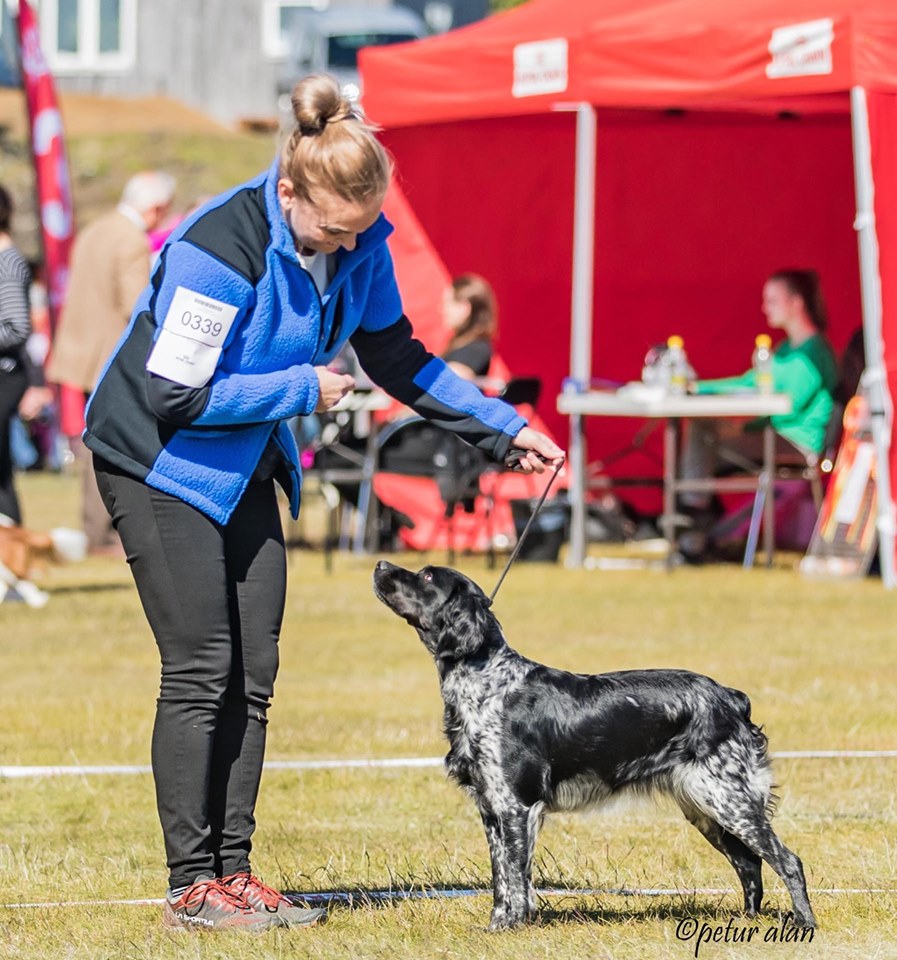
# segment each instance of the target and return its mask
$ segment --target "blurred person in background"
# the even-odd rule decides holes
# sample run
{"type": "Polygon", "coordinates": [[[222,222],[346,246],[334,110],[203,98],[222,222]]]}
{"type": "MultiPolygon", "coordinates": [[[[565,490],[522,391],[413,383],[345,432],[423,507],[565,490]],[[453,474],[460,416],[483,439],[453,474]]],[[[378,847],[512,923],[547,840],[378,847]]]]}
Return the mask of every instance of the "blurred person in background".
{"type": "Polygon", "coordinates": [[[23,358],[28,374],[28,387],[18,406],[18,420],[12,424],[18,435],[21,448],[17,456],[14,437],[14,458],[18,469],[61,469],[61,459],[55,391],[46,383],[44,371],[50,340],[49,298],[43,275],[43,263],[35,259],[28,264],[31,280],[29,291],[29,308],[32,331],[23,349],[23,358]]]}
{"type": "Polygon", "coordinates": [[[14,486],[14,476],[11,437],[12,422],[29,387],[29,363],[26,351],[26,345],[32,330],[28,297],[30,274],[26,261],[14,244],[11,234],[13,205],[9,192],[0,185],[0,522],[21,524],[21,510],[14,486]]]}
{"type": "MultiPolygon", "coordinates": [[[[168,214],[175,194],[175,180],[165,172],[145,171],[132,176],[126,183],[119,204],[96,219],[77,234],[73,248],[66,294],[47,369],[47,376],[52,382],[69,385],[90,396],[105,364],[126,327],[135,303],[146,285],[150,276],[151,256],[148,234],[159,226],[168,214]]],[[[120,554],[121,548],[99,495],[89,459],[77,440],[74,448],[82,467],[82,524],[91,554],[120,554]]]]}
{"type": "Polygon", "coordinates": [[[223,930],[315,925],[324,912],[297,907],[251,872],[250,856],[286,592],[286,555],[274,481],[285,489],[296,517],[301,484],[296,444],[287,424],[291,418],[330,410],[356,385],[353,375],[328,369],[348,340],[371,380],[418,412],[502,461],[512,446],[526,450],[522,470],[541,472],[563,452],[504,403],[486,398],[415,341],[403,310],[386,241],[392,230],[381,211],[391,174],[391,161],[370,127],[329,76],[310,76],[293,90],[294,129],[268,171],[220,196],[178,226],[163,248],[149,284],[88,405],[85,444],[92,450],[100,490],[121,539],[160,653],[162,673],[152,744],[152,764],[169,872],[162,922],[169,927],[223,930]]]}
{"type": "Polygon", "coordinates": [[[452,331],[452,336],[442,355],[445,361],[453,371],[466,380],[477,380],[486,377],[492,360],[497,323],[496,299],[491,285],[479,275],[469,273],[456,276],[444,293],[442,304],[442,319],[447,328],[452,331]]]}

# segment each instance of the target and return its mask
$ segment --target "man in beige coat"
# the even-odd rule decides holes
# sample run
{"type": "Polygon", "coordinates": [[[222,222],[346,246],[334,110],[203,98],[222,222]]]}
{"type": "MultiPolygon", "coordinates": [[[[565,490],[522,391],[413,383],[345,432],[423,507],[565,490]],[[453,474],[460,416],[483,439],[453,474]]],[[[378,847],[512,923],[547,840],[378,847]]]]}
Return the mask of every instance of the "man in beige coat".
{"type": "MultiPolygon", "coordinates": [[[[132,176],[126,184],[119,205],[98,218],[78,233],[73,247],[67,291],[46,374],[51,381],[72,386],[89,396],[128,322],[135,303],[149,279],[151,259],[147,233],[160,225],[172,205],[175,183],[169,175],[158,171],[146,171],[132,176]]],[[[90,551],[94,554],[118,550],[118,542],[98,493],[88,456],[78,440],[76,453],[83,469],[82,520],[90,551]]]]}

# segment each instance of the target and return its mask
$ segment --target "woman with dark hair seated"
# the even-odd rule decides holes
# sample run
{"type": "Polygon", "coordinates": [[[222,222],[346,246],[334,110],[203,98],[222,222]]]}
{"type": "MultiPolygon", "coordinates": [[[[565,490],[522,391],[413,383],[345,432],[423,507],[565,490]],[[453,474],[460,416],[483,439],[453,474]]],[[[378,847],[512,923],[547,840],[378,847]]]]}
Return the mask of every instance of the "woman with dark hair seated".
{"type": "MultiPolygon", "coordinates": [[[[763,288],[762,309],[771,330],[784,332],[785,337],[774,349],[772,360],[773,392],[789,394],[793,403],[791,413],[744,421],[730,419],[696,418],[690,422],[682,462],[682,476],[687,479],[714,476],[728,453],[730,461],[760,463],[763,455],[763,429],[769,421],[776,432],[776,454],[798,451],[805,455],[821,453],[834,404],[833,395],[839,378],[836,357],[824,333],[827,326],[827,313],[817,273],[812,270],[779,270],[768,277],[763,288]]],[[[718,516],[709,493],[682,494],[680,505],[683,511],[692,517],[693,526],[679,537],[679,548],[685,559],[697,559],[707,550],[708,530],[718,516]]],[[[755,374],[752,368],[740,376],[698,381],[690,385],[690,392],[701,394],[729,393],[756,387],[755,374]]]]}
{"type": "Polygon", "coordinates": [[[493,342],[496,331],[496,301],[492,287],[485,279],[475,274],[462,274],[454,278],[444,294],[442,305],[442,321],[452,332],[451,338],[442,355],[444,360],[453,371],[466,380],[484,378],[488,373],[493,353],[493,342]]]}

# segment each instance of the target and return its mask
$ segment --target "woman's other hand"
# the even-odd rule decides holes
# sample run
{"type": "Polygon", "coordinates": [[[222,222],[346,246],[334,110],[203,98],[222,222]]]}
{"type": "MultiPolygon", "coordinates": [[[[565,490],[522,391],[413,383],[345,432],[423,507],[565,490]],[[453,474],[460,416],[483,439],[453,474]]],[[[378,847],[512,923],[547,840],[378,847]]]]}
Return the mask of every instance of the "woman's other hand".
{"type": "Polygon", "coordinates": [[[548,464],[557,467],[565,458],[565,453],[547,436],[529,427],[525,427],[517,434],[512,443],[512,447],[527,451],[526,457],[520,459],[516,466],[519,471],[525,473],[544,473],[548,464]]]}
{"type": "Polygon", "coordinates": [[[316,412],[325,412],[333,408],[347,394],[355,388],[355,379],[350,375],[337,373],[324,366],[317,366],[315,370],[319,384],[319,399],[316,408],[316,412]]]}

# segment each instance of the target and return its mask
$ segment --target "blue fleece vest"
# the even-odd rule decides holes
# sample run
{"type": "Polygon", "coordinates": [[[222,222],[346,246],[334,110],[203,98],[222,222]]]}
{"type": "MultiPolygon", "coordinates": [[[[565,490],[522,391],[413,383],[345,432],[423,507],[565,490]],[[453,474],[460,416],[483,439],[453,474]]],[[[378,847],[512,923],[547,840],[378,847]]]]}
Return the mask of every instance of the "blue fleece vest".
{"type": "Polygon", "coordinates": [[[173,431],[151,463],[134,462],[133,472],[144,476],[147,483],[188,502],[222,524],[229,520],[272,434],[292,475],[291,510],[298,515],[301,480],[296,444],[285,422],[292,416],[310,414],[317,406],[319,391],[314,366],[328,364],[358,328],[373,333],[396,322],[403,313],[386,239],[393,230],[382,214],[372,227],[358,236],[355,250],[337,252],[337,271],[323,296],[319,295],[310,275],[298,263],[294,241],[277,199],[278,161],[266,174],[214,200],[174,231],[162,251],[151,281],[136,306],[129,326],[107,364],[88,409],[87,445],[121,465],[124,455],[91,430],[91,407],[103,398],[103,382],[138,325],[151,317],[157,338],[178,286],[236,307],[238,311],[211,380],[204,409],[191,425],[173,431]],[[264,253],[265,272],[254,284],[228,263],[183,238],[198,221],[233,198],[241,190],[260,186],[263,181],[269,235],[264,253]]]}

